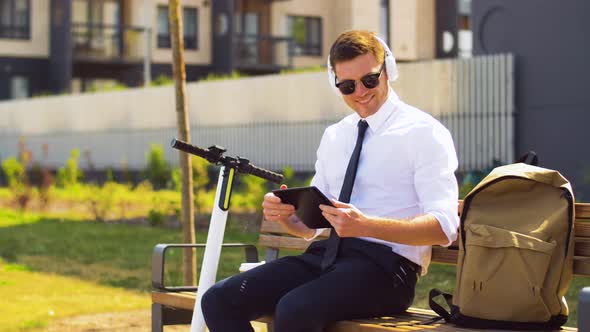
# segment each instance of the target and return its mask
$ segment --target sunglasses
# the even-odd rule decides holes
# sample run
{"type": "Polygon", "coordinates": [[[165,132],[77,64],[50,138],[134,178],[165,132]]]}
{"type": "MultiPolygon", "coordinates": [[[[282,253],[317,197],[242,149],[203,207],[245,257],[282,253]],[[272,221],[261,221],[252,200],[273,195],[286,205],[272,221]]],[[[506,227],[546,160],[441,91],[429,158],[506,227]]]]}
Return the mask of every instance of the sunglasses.
{"type": "MultiPolygon", "coordinates": [[[[378,73],[373,73],[363,76],[360,80],[364,86],[368,89],[372,89],[378,86],[380,82],[379,79],[385,65],[382,65],[378,73]]],[[[345,80],[340,82],[336,82],[336,77],[335,80],[335,85],[343,95],[349,95],[355,92],[356,86],[356,80],[345,80]]]]}

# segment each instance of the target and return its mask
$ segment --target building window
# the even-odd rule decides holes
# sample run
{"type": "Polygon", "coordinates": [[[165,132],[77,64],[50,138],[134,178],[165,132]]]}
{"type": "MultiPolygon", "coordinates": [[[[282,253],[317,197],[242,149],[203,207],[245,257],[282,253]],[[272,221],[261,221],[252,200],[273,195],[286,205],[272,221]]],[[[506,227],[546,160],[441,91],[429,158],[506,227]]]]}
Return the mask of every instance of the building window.
{"type": "MultiPolygon", "coordinates": [[[[198,49],[198,9],[186,7],[183,10],[183,35],[184,47],[185,49],[194,50],[198,49]]],[[[158,6],[157,23],[157,44],[158,48],[171,48],[170,29],[169,27],[168,6],[158,6]]]]}
{"type": "Polygon", "coordinates": [[[0,38],[13,39],[30,39],[30,0],[0,0],[0,38]]]}
{"type": "Polygon", "coordinates": [[[23,76],[13,76],[11,79],[11,98],[14,99],[19,99],[28,98],[29,96],[29,81],[27,77],[23,76]]]}
{"type": "Polygon", "coordinates": [[[320,17],[288,16],[288,28],[287,26],[288,35],[294,40],[293,55],[303,55],[322,56],[322,21],[320,17]]]}

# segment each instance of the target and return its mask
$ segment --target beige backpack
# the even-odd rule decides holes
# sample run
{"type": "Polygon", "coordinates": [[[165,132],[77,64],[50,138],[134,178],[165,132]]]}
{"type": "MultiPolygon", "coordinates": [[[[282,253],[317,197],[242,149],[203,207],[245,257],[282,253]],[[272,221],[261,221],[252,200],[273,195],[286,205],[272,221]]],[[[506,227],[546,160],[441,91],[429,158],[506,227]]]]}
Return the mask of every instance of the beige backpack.
{"type": "Polygon", "coordinates": [[[465,198],[463,212],[461,216],[456,288],[453,296],[432,289],[430,296],[432,309],[448,321],[463,326],[477,328],[522,329],[542,330],[557,329],[568,320],[568,308],[564,296],[573,276],[573,240],[574,200],[570,184],[559,172],[521,163],[497,167],[475,187],[465,198]],[[450,314],[432,299],[443,294],[451,309],[450,314]]]}

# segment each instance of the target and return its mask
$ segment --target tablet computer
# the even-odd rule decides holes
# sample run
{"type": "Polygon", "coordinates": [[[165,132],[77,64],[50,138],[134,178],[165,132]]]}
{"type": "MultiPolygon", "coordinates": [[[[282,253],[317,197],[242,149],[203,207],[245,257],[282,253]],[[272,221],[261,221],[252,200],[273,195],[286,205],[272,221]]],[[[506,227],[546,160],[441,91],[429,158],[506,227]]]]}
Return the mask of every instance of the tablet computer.
{"type": "Polygon", "coordinates": [[[320,204],[333,206],[330,200],[315,186],[311,186],[309,187],[302,187],[273,190],[273,194],[280,198],[282,202],[293,205],[296,210],[296,214],[302,221],[306,225],[310,228],[316,229],[319,228],[332,228],[331,224],[323,217],[322,212],[319,207],[320,204]]]}

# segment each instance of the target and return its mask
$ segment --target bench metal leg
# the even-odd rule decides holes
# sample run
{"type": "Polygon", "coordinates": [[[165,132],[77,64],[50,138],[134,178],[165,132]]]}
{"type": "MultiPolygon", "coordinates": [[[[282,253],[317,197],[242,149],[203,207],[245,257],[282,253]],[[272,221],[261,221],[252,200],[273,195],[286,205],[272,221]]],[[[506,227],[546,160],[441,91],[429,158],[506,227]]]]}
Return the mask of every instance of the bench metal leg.
{"type": "Polygon", "coordinates": [[[152,327],[151,331],[154,332],[163,332],[163,307],[161,304],[153,303],[152,306],[152,327]]]}

